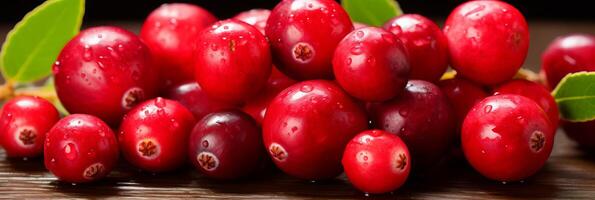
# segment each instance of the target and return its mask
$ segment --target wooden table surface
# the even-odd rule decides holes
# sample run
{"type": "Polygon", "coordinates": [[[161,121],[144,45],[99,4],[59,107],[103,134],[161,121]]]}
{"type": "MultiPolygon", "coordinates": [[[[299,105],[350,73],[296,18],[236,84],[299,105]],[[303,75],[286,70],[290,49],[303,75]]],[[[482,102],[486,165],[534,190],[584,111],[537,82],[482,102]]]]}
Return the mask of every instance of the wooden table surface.
{"type": "MultiPolygon", "coordinates": [[[[6,159],[4,151],[0,149],[0,198],[33,198],[37,199],[50,198],[112,198],[135,197],[172,198],[221,198],[242,199],[246,198],[263,199],[317,198],[327,199],[333,198],[365,198],[364,194],[354,189],[343,175],[334,180],[313,183],[292,178],[276,170],[252,179],[230,182],[220,182],[208,179],[189,167],[168,174],[149,174],[141,172],[122,162],[105,180],[91,184],[72,185],[58,182],[44,167],[43,159],[15,160],[6,159]]],[[[572,198],[595,199],[595,154],[588,154],[578,149],[562,132],[558,132],[553,152],[547,163],[539,173],[525,181],[505,184],[485,179],[462,161],[450,161],[444,163],[431,173],[422,177],[411,177],[405,186],[394,193],[370,197],[412,199],[444,198],[461,199],[525,199],[529,198],[548,199],[568,199],[572,198]]],[[[595,22],[551,22],[530,22],[531,44],[525,68],[536,70],[539,66],[539,55],[551,40],[560,35],[576,32],[595,33],[595,22]]],[[[133,31],[138,31],[139,23],[107,22],[99,24],[114,24],[123,26],[133,31]]],[[[4,35],[12,25],[3,23],[0,27],[0,42],[4,39],[4,35]]]]}

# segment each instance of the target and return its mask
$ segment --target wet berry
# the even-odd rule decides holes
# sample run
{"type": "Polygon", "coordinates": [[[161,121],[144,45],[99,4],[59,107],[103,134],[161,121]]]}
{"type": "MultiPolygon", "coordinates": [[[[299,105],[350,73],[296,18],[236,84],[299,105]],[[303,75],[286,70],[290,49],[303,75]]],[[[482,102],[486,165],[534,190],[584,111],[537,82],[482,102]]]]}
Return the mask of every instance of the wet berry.
{"type": "Polygon", "coordinates": [[[553,90],[561,79],[568,74],[581,71],[595,71],[595,35],[591,34],[573,34],[571,35],[566,35],[556,38],[547,48],[543,53],[541,58],[542,64],[542,71],[545,75],[549,88],[553,90]]]}

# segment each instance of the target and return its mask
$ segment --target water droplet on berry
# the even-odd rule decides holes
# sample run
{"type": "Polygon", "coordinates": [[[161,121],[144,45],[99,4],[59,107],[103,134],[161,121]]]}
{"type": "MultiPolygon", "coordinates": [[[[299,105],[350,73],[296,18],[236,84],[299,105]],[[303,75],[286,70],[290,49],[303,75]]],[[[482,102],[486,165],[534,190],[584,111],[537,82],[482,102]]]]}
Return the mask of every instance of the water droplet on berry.
{"type": "Polygon", "coordinates": [[[310,85],[304,85],[300,88],[300,92],[301,91],[305,93],[307,93],[313,90],[313,87],[310,85]]]}
{"type": "Polygon", "coordinates": [[[484,107],[484,112],[486,113],[490,113],[492,110],[492,106],[490,105],[488,105],[484,107]]]}
{"type": "Polygon", "coordinates": [[[351,53],[355,55],[359,55],[359,54],[363,53],[363,51],[361,47],[362,46],[358,44],[358,45],[353,46],[351,49],[351,53]]]}
{"type": "Polygon", "coordinates": [[[76,147],[73,143],[67,143],[64,147],[64,151],[65,155],[68,160],[72,160],[76,159],[77,156],[76,147]]]}
{"type": "Polygon", "coordinates": [[[91,60],[93,55],[91,47],[88,45],[86,45],[82,48],[84,48],[83,53],[83,60],[88,61],[90,61],[91,60]]]}
{"type": "Polygon", "coordinates": [[[359,30],[361,31],[357,31],[356,33],[356,37],[360,39],[364,37],[364,35],[365,35],[363,31],[359,30]]]}
{"type": "Polygon", "coordinates": [[[154,102],[157,107],[162,108],[166,106],[166,104],[165,99],[164,99],[160,97],[156,98],[154,102]]]}

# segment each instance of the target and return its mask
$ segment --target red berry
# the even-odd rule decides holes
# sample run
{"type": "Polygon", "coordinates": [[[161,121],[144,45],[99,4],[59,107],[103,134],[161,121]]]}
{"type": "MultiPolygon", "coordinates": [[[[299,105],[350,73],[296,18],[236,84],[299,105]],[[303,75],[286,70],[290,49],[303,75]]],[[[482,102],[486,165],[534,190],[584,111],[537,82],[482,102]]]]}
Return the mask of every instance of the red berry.
{"type": "Polygon", "coordinates": [[[262,142],[262,136],[258,124],[248,115],[240,111],[235,111],[231,110],[212,113],[206,116],[195,125],[190,137],[190,143],[188,151],[189,158],[196,168],[209,177],[219,179],[234,179],[249,175],[254,172],[259,168],[266,157],[262,142]]]}
{"type": "Polygon", "coordinates": [[[216,99],[232,103],[238,103],[243,102],[258,92],[264,87],[271,71],[271,56],[267,42],[265,38],[257,29],[250,25],[237,20],[226,20],[215,23],[212,27],[203,30],[197,42],[196,61],[196,79],[207,94],[216,99]]]}
{"type": "Polygon", "coordinates": [[[196,121],[190,111],[180,104],[174,101],[158,97],[158,98],[143,102],[126,114],[120,127],[119,143],[123,154],[127,161],[139,168],[148,171],[155,172],[159,172],[172,170],[184,164],[188,147],[188,141],[191,130],[196,121]]]}
{"type": "Polygon", "coordinates": [[[203,8],[191,4],[181,3],[173,3],[171,4],[164,4],[150,13],[143,25],[141,29],[140,36],[149,48],[154,59],[155,64],[158,69],[162,88],[166,88],[175,85],[194,79],[194,61],[193,52],[195,47],[194,45],[199,35],[200,31],[217,21],[217,18],[203,8]]]}
{"type": "Polygon", "coordinates": [[[367,128],[367,119],[363,109],[337,85],[330,81],[318,80],[300,82],[287,88],[274,98],[268,108],[263,124],[263,133],[264,143],[275,164],[282,170],[288,174],[300,178],[314,180],[332,178],[342,173],[341,162],[341,156],[345,146],[350,139],[359,132],[367,128]]]}
{"type": "Polygon", "coordinates": [[[53,128],[48,132],[44,148],[44,160],[46,168],[56,176],[59,180],[67,182],[76,183],[91,182],[102,178],[109,174],[116,164],[118,160],[119,154],[117,141],[114,133],[105,123],[98,118],[90,115],[82,114],[74,114],[68,116],[57,122],[53,128]]]}
{"type": "Polygon", "coordinates": [[[24,96],[20,96],[7,101],[3,106],[0,112],[0,144],[6,152],[7,157],[34,157],[42,154],[43,150],[43,144],[46,134],[59,119],[59,114],[55,107],[48,101],[38,97],[24,96]]]}
{"type": "Polygon", "coordinates": [[[545,111],[549,118],[555,134],[559,120],[559,113],[557,105],[555,100],[547,89],[543,85],[533,82],[527,80],[517,79],[516,80],[512,80],[500,86],[494,90],[494,95],[505,94],[514,94],[523,96],[533,100],[545,111]]]}
{"type": "Polygon", "coordinates": [[[297,80],[314,79],[321,79],[319,78],[331,79],[333,75],[331,60],[336,47],[343,37],[353,30],[353,25],[348,15],[342,7],[336,2],[332,0],[287,0],[279,2],[271,13],[265,29],[266,34],[270,41],[274,61],[280,70],[297,80]]]}
{"type": "Polygon", "coordinates": [[[542,55],[542,71],[546,76],[548,85],[551,89],[555,88],[559,81],[567,74],[582,71],[595,71],[595,35],[589,34],[573,34],[559,37],[551,43],[542,55]]]}
{"type": "Polygon", "coordinates": [[[407,147],[403,141],[397,136],[381,130],[369,130],[360,133],[351,140],[347,145],[344,152],[342,162],[346,174],[349,180],[355,187],[364,192],[373,193],[386,193],[397,189],[404,184],[410,172],[411,166],[410,167],[411,159],[407,147]]]}
{"type": "Polygon", "coordinates": [[[395,99],[385,102],[373,104],[369,106],[372,121],[375,127],[388,131],[399,136],[404,140],[412,154],[414,169],[423,171],[431,167],[438,162],[451,146],[454,139],[454,117],[447,98],[436,85],[426,81],[418,80],[410,80],[407,85],[403,95],[395,99]]]}
{"type": "Polygon", "coordinates": [[[437,82],[448,67],[448,46],[446,38],[439,27],[434,22],[427,18],[417,14],[406,14],[393,18],[384,24],[384,28],[397,36],[402,41],[407,52],[411,69],[411,79],[419,79],[433,82],[437,82]]]}
{"type": "Polygon", "coordinates": [[[210,113],[229,108],[233,108],[237,106],[236,105],[215,100],[207,96],[203,89],[197,83],[193,81],[170,88],[166,95],[167,98],[174,100],[185,106],[189,111],[193,113],[195,119],[202,119],[206,115],[210,113]]]}
{"type": "Polygon", "coordinates": [[[406,85],[409,74],[409,64],[407,58],[406,52],[399,39],[389,32],[379,28],[373,27],[368,27],[355,30],[348,34],[337,46],[333,59],[333,70],[338,83],[352,96],[365,101],[384,101],[393,98],[401,93],[406,85]]]}
{"type": "Polygon", "coordinates": [[[595,150],[595,136],[594,132],[595,128],[595,120],[584,122],[570,122],[562,119],[561,124],[564,131],[568,137],[576,142],[582,147],[586,148],[590,150],[595,150]]]}
{"type": "Polygon", "coordinates": [[[453,109],[455,116],[457,129],[457,133],[460,132],[461,125],[468,112],[475,104],[482,100],[489,95],[482,87],[472,82],[462,78],[457,77],[452,79],[442,80],[438,83],[441,90],[446,96],[449,100],[453,109]]]}
{"type": "Polygon", "coordinates": [[[529,37],[528,26],[523,16],[516,8],[502,1],[470,1],[462,4],[453,10],[445,22],[444,33],[448,41],[450,62],[453,68],[464,77],[468,79],[482,84],[491,85],[500,83],[511,79],[521,67],[527,55],[529,43],[529,37]]]}
{"type": "Polygon", "coordinates": [[[518,95],[508,95],[504,94],[488,97],[475,105],[465,118],[462,131],[462,145],[465,156],[472,166],[483,175],[491,179],[501,181],[518,181],[526,178],[534,174],[544,165],[552,150],[554,139],[553,129],[545,112],[531,99],[518,95]]]}
{"type": "Polygon", "coordinates": [[[63,49],[54,65],[53,70],[55,81],[56,91],[61,102],[70,113],[82,113],[97,116],[112,126],[116,126],[127,111],[145,99],[153,97],[156,93],[156,74],[151,63],[149,51],[139,38],[132,33],[121,28],[104,26],[91,28],[81,31],[77,36],[70,40],[63,49]]]}
{"type": "Polygon", "coordinates": [[[254,9],[246,11],[240,13],[234,17],[232,18],[238,20],[239,20],[254,26],[255,27],[264,35],[265,33],[265,29],[268,17],[269,17],[271,11],[267,9],[254,9]]]}
{"type": "Polygon", "coordinates": [[[243,106],[242,110],[254,118],[258,123],[258,124],[262,124],[267,108],[269,104],[273,99],[279,93],[286,88],[296,83],[296,82],[285,75],[276,69],[274,66],[266,86],[261,93],[256,97],[250,100],[243,106]]]}

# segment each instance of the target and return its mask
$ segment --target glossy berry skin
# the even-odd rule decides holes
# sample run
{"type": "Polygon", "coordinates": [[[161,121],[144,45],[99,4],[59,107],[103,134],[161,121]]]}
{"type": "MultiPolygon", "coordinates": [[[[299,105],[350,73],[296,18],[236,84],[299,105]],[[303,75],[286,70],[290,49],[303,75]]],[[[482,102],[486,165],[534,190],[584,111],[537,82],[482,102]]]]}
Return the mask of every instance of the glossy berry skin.
{"type": "Polygon", "coordinates": [[[137,104],[156,95],[156,86],[157,75],[151,61],[150,53],[140,39],[131,32],[115,27],[104,26],[86,29],[80,32],[77,36],[70,40],[62,50],[53,67],[54,80],[57,94],[64,107],[71,113],[82,113],[97,116],[112,126],[116,126],[126,112],[137,104]]]}
{"type": "Polygon", "coordinates": [[[380,130],[369,130],[360,133],[353,138],[347,145],[342,159],[342,163],[346,174],[349,180],[355,187],[364,192],[377,194],[391,192],[402,186],[406,181],[411,169],[411,160],[408,149],[404,142],[397,136],[388,132],[380,130]]]}
{"type": "Polygon", "coordinates": [[[173,87],[169,89],[165,96],[169,99],[174,100],[186,107],[194,116],[197,120],[201,119],[206,115],[210,113],[226,109],[237,107],[237,105],[223,102],[215,100],[208,96],[200,86],[197,82],[192,81],[173,87]]]}
{"type": "Polygon", "coordinates": [[[174,101],[159,97],[154,99],[148,100],[140,104],[125,115],[121,125],[118,140],[123,155],[129,163],[143,170],[153,172],[161,172],[176,169],[185,163],[186,154],[188,147],[188,141],[192,128],[196,121],[191,112],[187,110],[184,106],[174,101]]]}
{"type": "Polygon", "coordinates": [[[595,35],[591,34],[572,34],[558,37],[553,41],[543,53],[541,58],[542,64],[542,72],[546,75],[546,79],[549,87],[551,89],[555,88],[559,81],[567,74],[582,71],[595,71],[595,35]]]}
{"type": "Polygon", "coordinates": [[[455,115],[456,122],[457,128],[457,132],[460,132],[461,125],[468,112],[475,104],[482,100],[489,95],[481,86],[475,83],[459,77],[457,77],[452,79],[442,80],[437,83],[443,93],[445,94],[449,101],[451,105],[455,115]]]}
{"type": "Polygon", "coordinates": [[[195,55],[196,63],[195,67],[196,71],[196,79],[207,94],[212,98],[231,103],[240,103],[245,101],[252,96],[256,94],[264,87],[271,72],[271,55],[267,41],[263,35],[254,27],[241,21],[231,19],[217,22],[213,26],[202,31],[201,36],[197,42],[197,50],[195,55]]]}
{"type": "Polygon", "coordinates": [[[391,133],[398,135],[407,145],[413,157],[413,168],[417,171],[423,171],[430,168],[439,161],[442,157],[450,148],[454,139],[454,117],[447,98],[437,86],[429,82],[421,80],[410,80],[407,84],[406,88],[402,96],[386,102],[371,104],[368,107],[372,122],[376,128],[385,130],[391,133]]]}
{"type": "Polygon", "coordinates": [[[269,17],[265,31],[270,42],[273,55],[274,62],[279,68],[283,72],[295,80],[318,79],[331,79],[333,75],[331,60],[336,47],[343,37],[353,30],[353,25],[348,15],[338,3],[332,0],[287,0],[279,2],[272,11],[269,17]]]}
{"type": "Polygon", "coordinates": [[[464,77],[470,80],[486,85],[494,85],[512,79],[523,63],[527,55],[529,43],[529,35],[528,26],[522,14],[514,7],[502,1],[470,1],[460,5],[452,11],[446,21],[444,29],[444,33],[448,41],[450,63],[453,68],[464,77]]]}
{"type": "Polygon", "coordinates": [[[279,93],[286,88],[296,83],[296,81],[291,79],[275,68],[274,66],[266,86],[260,94],[254,98],[249,100],[242,108],[242,110],[251,116],[256,120],[258,124],[262,124],[265,116],[266,110],[269,104],[276,96],[279,93]]]}
{"type": "Polygon", "coordinates": [[[119,155],[118,144],[115,135],[108,125],[96,117],[84,114],[72,114],[60,120],[56,124],[48,133],[45,141],[44,152],[44,159],[45,167],[61,181],[73,183],[81,183],[99,180],[108,175],[117,163],[119,155]]]}
{"type": "Polygon", "coordinates": [[[505,94],[515,94],[523,96],[533,100],[545,111],[549,118],[555,134],[559,120],[560,119],[558,107],[553,97],[547,89],[547,88],[540,84],[526,80],[520,79],[516,79],[505,83],[494,90],[494,95],[505,94]]]}
{"type": "Polygon", "coordinates": [[[240,111],[233,110],[210,113],[197,123],[191,134],[188,152],[189,159],[196,168],[208,177],[218,179],[234,179],[243,177],[249,175],[257,170],[266,157],[262,142],[262,135],[258,124],[248,115],[240,111]]]}
{"type": "Polygon", "coordinates": [[[172,86],[194,79],[194,60],[193,53],[195,46],[194,46],[201,30],[216,22],[218,19],[205,9],[191,4],[181,3],[174,3],[170,4],[164,4],[150,13],[143,25],[141,29],[140,36],[150,50],[159,73],[162,88],[166,88],[172,86]]]}
{"type": "Polygon", "coordinates": [[[499,181],[520,181],[534,174],[544,165],[552,150],[554,139],[554,130],[546,114],[537,103],[530,99],[519,95],[510,95],[505,94],[488,97],[475,105],[464,120],[462,134],[462,145],[464,154],[471,166],[487,178],[499,181]]]}
{"type": "Polygon", "coordinates": [[[265,29],[267,22],[269,16],[271,11],[267,9],[253,9],[251,10],[245,11],[240,13],[233,17],[233,19],[239,20],[249,24],[255,27],[264,35],[265,33],[265,29]]]}
{"type": "Polygon", "coordinates": [[[47,133],[59,119],[59,114],[55,107],[48,101],[39,97],[25,96],[20,96],[9,100],[4,104],[0,113],[0,145],[5,150],[7,157],[33,157],[41,155],[43,151],[43,143],[47,133]]]}
{"type": "Polygon", "coordinates": [[[389,32],[379,28],[373,27],[367,27],[355,30],[348,34],[337,46],[333,59],[333,69],[337,82],[352,96],[365,101],[384,101],[395,97],[403,91],[408,79],[410,70],[406,52],[402,44],[399,39],[389,32]]]}
{"type": "Polygon", "coordinates": [[[427,18],[417,14],[405,14],[394,18],[386,22],[382,28],[389,31],[402,41],[404,46],[407,51],[411,70],[410,78],[424,80],[431,82],[437,82],[448,67],[448,44],[446,38],[439,27],[434,22],[427,18]]]}
{"type": "Polygon", "coordinates": [[[561,125],[566,135],[572,140],[578,143],[580,146],[589,150],[595,150],[595,120],[584,122],[570,122],[565,120],[561,120],[561,125]]]}
{"type": "Polygon", "coordinates": [[[367,128],[368,123],[364,110],[335,83],[323,80],[313,80],[298,83],[287,88],[274,98],[267,109],[263,125],[263,134],[264,144],[273,161],[281,170],[290,175],[301,179],[314,180],[333,178],[342,173],[341,156],[347,143],[353,136],[367,128]]]}

